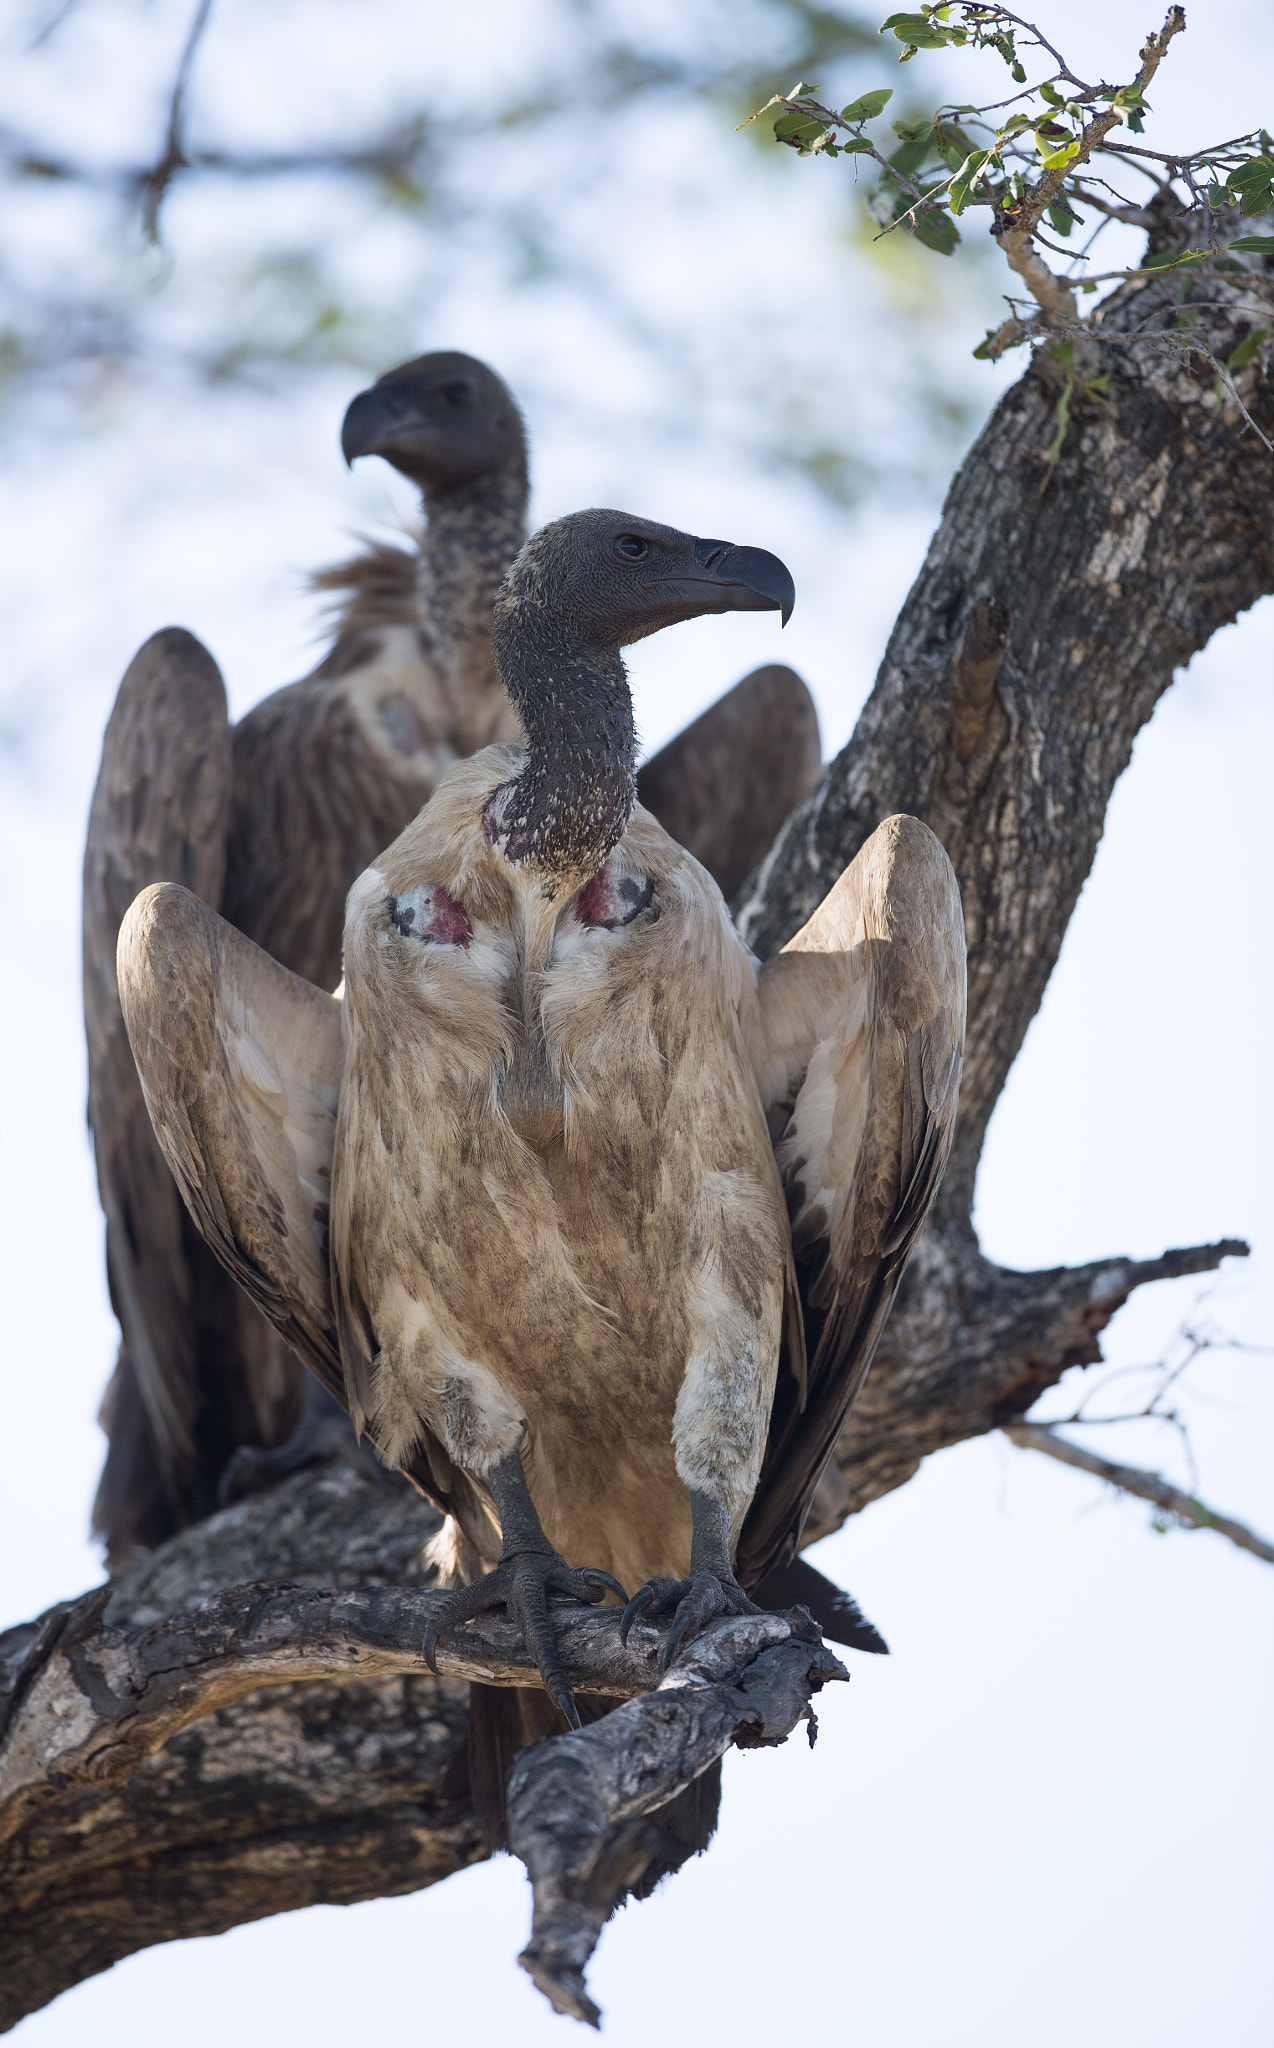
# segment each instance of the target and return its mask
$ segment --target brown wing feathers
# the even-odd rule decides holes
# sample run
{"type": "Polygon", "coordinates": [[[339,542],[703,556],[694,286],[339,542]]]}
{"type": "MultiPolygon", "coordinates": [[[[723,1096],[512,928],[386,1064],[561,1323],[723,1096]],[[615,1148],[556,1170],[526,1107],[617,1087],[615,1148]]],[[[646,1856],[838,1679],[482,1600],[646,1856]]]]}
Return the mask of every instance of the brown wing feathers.
{"type": "Polygon", "coordinates": [[[728,900],[733,897],[762,860],[792,811],[811,792],[821,771],[821,748],[817,712],[806,684],[792,669],[775,664],[751,672],[642,766],[638,774],[638,797],[672,836],[709,870],[728,900]]]}
{"type": "Polygon", "coordinates": [[[794,1553],[815,1488],[866,1376],[909,1255],[937,1189],[954,1134],[965,1007],[963,922],[957,886],[947,856],[928,828],[911,818],[893,818],[879,827],[810,922],[762,974],[758,1071],[771,1087],[770,1108],[791,1089],[789,1123],[777,1150],[788,1196],[809,1356],[806,1398],[791,1373],[780,1373],[763,1470],[738,1548],[740,1578],[753,1585],[794,1553]]]}
{"type": "Polygon", "coordinates": [[[94,1526],[126,1547],[153,1543],[171,1527],[172,1506],[197,1464],[201,1365],[193,1305],[201,1274],[216,1271],[187,1217],[151,1127],[119,1007],[114,952],[121,921],[138,891],[157,878],[175,877],[214,901],[221,896],[230,795],[230,737],[223,680],[209,654],[188,632],[169,627],[145,642],[124,676],[108,726],[88,826],[83,879],[83,976],[89,1079],[88,1111],[106,1225],[108,1279],[123,1339],[105,1410],[111,1445],[94,1510],[94,1526]]]}
{"type": "Polygon", "coordinates": [[[338,1002],[280,966],[191,893],[169,882],[149,888],[137,898],[121,928],[118,956],[119,997],[147,1104],[165,1159],[202,1235],[224,1267],[338,1399],[344,1387],[333,1337],[326,1240],[327,1203],[337,1098],[343,1056],[338,1002]]]}

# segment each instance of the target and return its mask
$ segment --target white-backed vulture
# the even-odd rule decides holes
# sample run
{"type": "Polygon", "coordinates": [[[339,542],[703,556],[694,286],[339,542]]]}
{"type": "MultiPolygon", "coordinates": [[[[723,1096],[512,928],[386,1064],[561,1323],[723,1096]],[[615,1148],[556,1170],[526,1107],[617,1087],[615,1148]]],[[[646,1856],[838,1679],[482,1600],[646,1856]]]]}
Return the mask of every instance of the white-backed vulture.
{"type": "MultiPolygon", "coordinates": [[[[502,381],[474,358],[446,351],[401,366],[351,402],[341,434],[346,459],[380,455],[421,488],[427,520],[415,551],[378,545],[314,578],[316,587],[344,594],[332,649],[310,676],[269,696],[231,729],[219,672],[204,648],[180,628],[153,635],[127,671],[108,727],[90,821],[84,871],[84,981],[90,1076],[89,1111],[107,1226],[108,1276],[124,1342],[102,1415],[110,1445],[93,1516],[113,1567],[213,1508],[225,1484],[258,1483],[332,1441],[321,1403],[308,1399],[303,1433],[269,1455],[252,1448],[286,1439],[304,1396],[294,1358],[210,1261],[184,1214],[150,1132],[119,1015],[113,959],[120,918],[139,888],[159,878],[183,881],[287,966],[322,988],[337,982],[345,895],[354,877],[413,817],[449,765],[489,741],[521,734],[492,662],[489,618],[495,591],[524,538],[528,464],[520,414],[502,381]]],[[[657,808],[731,891],[744,880],[820,772],[817,719],[806,687],[790,670],[768,668],[746,679],[645,766],[657,808]]]]}
{"type": "Polygon", "coordinates": [[[225,1278],[190,1225],[151,1134],[119,1012],[114,957],[120,918],[140,887],[159,878],[185,882],[285,964],[323,988],[339,979],[344,896],[356,874],[413,817],[451,763],[491,739],[520,733],[490,656],[490,614],[495,592],[525,536],[528,458],[520,413],[501,379],[476,359],[447,351],[410,362],[352,401],[341,438],[348,458],[380,453],[421,487],[428,521],[416,553],[377,547],[315,580],[346,595],[331,651],[310,675],[268,697],[231,728],[217,665],[192,635],[171,627],[145,643],[124,677],[108,727],[90,817],[84,865],[84,990],[89,1059],[89,1116],[106,1219],[108,1277],[123,1341],[103,1413],[110,1444],[93,1516],[113,1567],[216,1506],[218,1484],[238,1447],[280,1442],[299,1415],[303,1377],[291,1352],[225,1278]]]}
{"type": "Polygon", "coordinates": [[[675,621],[724,610],[791,609],[792,580],[777,558],[611,512],[589,512],[542,529],[521,553],[495,607],[495,657],[528,736],[524,747],[494,746],[454,768],[418,817],[358,880],[348,899],[342,1003],[304,988],[180,887],[149,889],[132,908],[119,938],[120,997],[156,1131],[201,1232],[332,1388],[339,1364],[352,1417],[453,1519],[456,1587],[445,1629],[505,1601],[522,1623],[550,1697],[573,1720],[546,1604],[551,1589],[595,1600],[620,1581],[635,1613],[671,1616],[664,1657],[717,1613],[750,1611],[749,1591],[795,1552],[808,1504],[864,1376],[908,1254],[936,1192],[953,1133],[964,1025],[964,938],[951,863],[927,826],[905,816],[884,821],[801,932],[759,973],[710,877],[634,799],[632,708],[620,648],[675,621]],[[332,1177],[329,1275],[325,1167],[332,1177]]]}

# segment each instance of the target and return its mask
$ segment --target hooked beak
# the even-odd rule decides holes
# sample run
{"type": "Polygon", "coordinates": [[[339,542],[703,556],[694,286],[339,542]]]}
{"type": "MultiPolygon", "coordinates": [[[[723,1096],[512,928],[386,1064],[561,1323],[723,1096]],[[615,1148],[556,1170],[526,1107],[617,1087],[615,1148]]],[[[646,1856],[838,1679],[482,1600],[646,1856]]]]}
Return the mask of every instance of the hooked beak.
{"type": "Polygon", "coordinates": [[[406,386],[388,378],[358,394],[347,409],[341,430],[341,448],[348,467],[359,457],[383,453],[388,444],[404,433],[425,428],[428,424],[421,416],[406,386]]]}
{"type": "Polygon", "coordinates": [[[694,571],[675,580],[693,597],[697,607],[705,612],[780,610],[785,627],[795,605],[795,585],[788,568],[777,556],[763,549],[736,546],[714,539],[695,539],[693,546],[694,571]],[[719,602],[708,602],[710,594],[719,597],[719,602]]]}

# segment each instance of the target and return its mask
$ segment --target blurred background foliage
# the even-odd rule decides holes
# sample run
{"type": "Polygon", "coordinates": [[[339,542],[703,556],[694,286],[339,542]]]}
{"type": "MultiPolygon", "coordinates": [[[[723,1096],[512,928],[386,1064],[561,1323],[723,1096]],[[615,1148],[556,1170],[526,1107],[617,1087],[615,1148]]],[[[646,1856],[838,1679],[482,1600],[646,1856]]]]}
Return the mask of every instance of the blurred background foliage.
{"type": "Polygon", "coordinates": [[[800,477],[825,500],[847,508],[873,487],[934,489],[991,393],[951,334],[976,340],[999,304],[990,263],[944,265],[898,236],[880,244],[851,174],[826,191],[792,190],[789,161],[756,129],[734,131],[775,88],[809,77],[835,104],[884,79],[898,87],[891,113],[907,117],[909,77],[860,11],[802,0],[706,0],[691,8],[659,0],[636,11],[613,0],[498,0],[477,10],[408,7],[399,0],[71,0],[17,0],[8,17],[0,98],[0,402],[14,418],[78,425],[121,410],[143,382],[273,390],[338,369],[367,374],[459,332],[461,310],[516,297],[518,337],[501,365],[524,388],[581,347],[610,361],[613,375],[663,429],[800,477]],[[153,238],[144,218],[168,149],[185,160],[172,169],[153,238]],[[200,29],[172,135],[173,90],[193,29],[200,29]]]}

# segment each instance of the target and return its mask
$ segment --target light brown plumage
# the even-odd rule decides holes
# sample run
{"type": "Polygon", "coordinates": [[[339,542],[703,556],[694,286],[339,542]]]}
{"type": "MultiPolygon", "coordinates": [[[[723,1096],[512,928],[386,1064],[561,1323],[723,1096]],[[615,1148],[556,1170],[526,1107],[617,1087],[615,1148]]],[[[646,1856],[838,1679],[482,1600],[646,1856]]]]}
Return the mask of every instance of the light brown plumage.
{"type": "Polygon", "coordinates": [[[393,1464],[423,1443],[477,1476],[525,1439],[524,1464],[546,1535],[569,1564],[601,1566],[630,1587],[657,1573],[684,1574],[690,1551],[689,1493],[677,1467],[718,1473],[737,1532],[757,1474],[749,1452],[737,1469],[720,1463],[724,1438],[762,1444],[782,1323],[787,1232],[781,1187],[739,1029],[751,972],[711,879],[640,809],[605,870],[615,896],[629,877],[653,885],[652,907],[615,932],[580,923],[577,888],[547,896],[540,876],[508,864],[482,831],[485,803],[523,764],[518,753],[495,749],[462,766],[351,895],[346,954],[347,1076],[338,1126],[332,1250],[338,1324],[352,1410],[393,1464]],[[473,921],[469,945],[422,944],[392,922],[426,880],[443,886],[473,921]],[[729,1353],[757,1353],[758,1370],[739,1381],[729,1353]],[[676,1420],[689,1359],[696,1382],[676,1420]]]}
{"type": "MultiPolygon", "coordinates": [[[[963,930],[951,864],[926,826],[907,818],[882,824],[805,930],[758,975],[709,876],[639,808],[591,874],[572,833],[532,860],[511,857],[504,823],[528,757],[496,747],[459,766],[351,894],[347,928],[346,1053],[334,1154],[333,1308],[321,1342],[341,1351],[349,1403],[390,1462],[405,1466],[460,1522],[476,1555],[493,1555],[492,1476],[519,1450],[543,1528],[569,1564],[609,1568],[630,1587],[644,1577],[686,1577],[692,1562],[691,1497],[718,1508],[749,1584],[797,1542],[804,1509],[864,1375],[903,1264],[935,1191],[953,1131],[964,1013],[963,930]]],[[[294,999],[274,966],[258,960],[252,1013],[214,960],[216,928],[181,890],[162,889],[135,905],[121,938],[120,985],[130,1032],[165,1152],[203,1155],[238,1244],[240,1206],[261,1215],[260,1181],[277,1176],[269,1242],[248,1259],[277,1293],[276,1322],[313,1286],[302,1271],[277,1141],[190,1016],[163,961],[190,953],[201,1012],[211,1001],[222,1041],[230,1017],[272,1068],[304,1069],[289,1040],[294,999]],[[176,1116],[158,1066],[160,1046],[186,1075],[176,1116]]],[[[685,539],[635,522],[640,536],[685,539]]]]}

